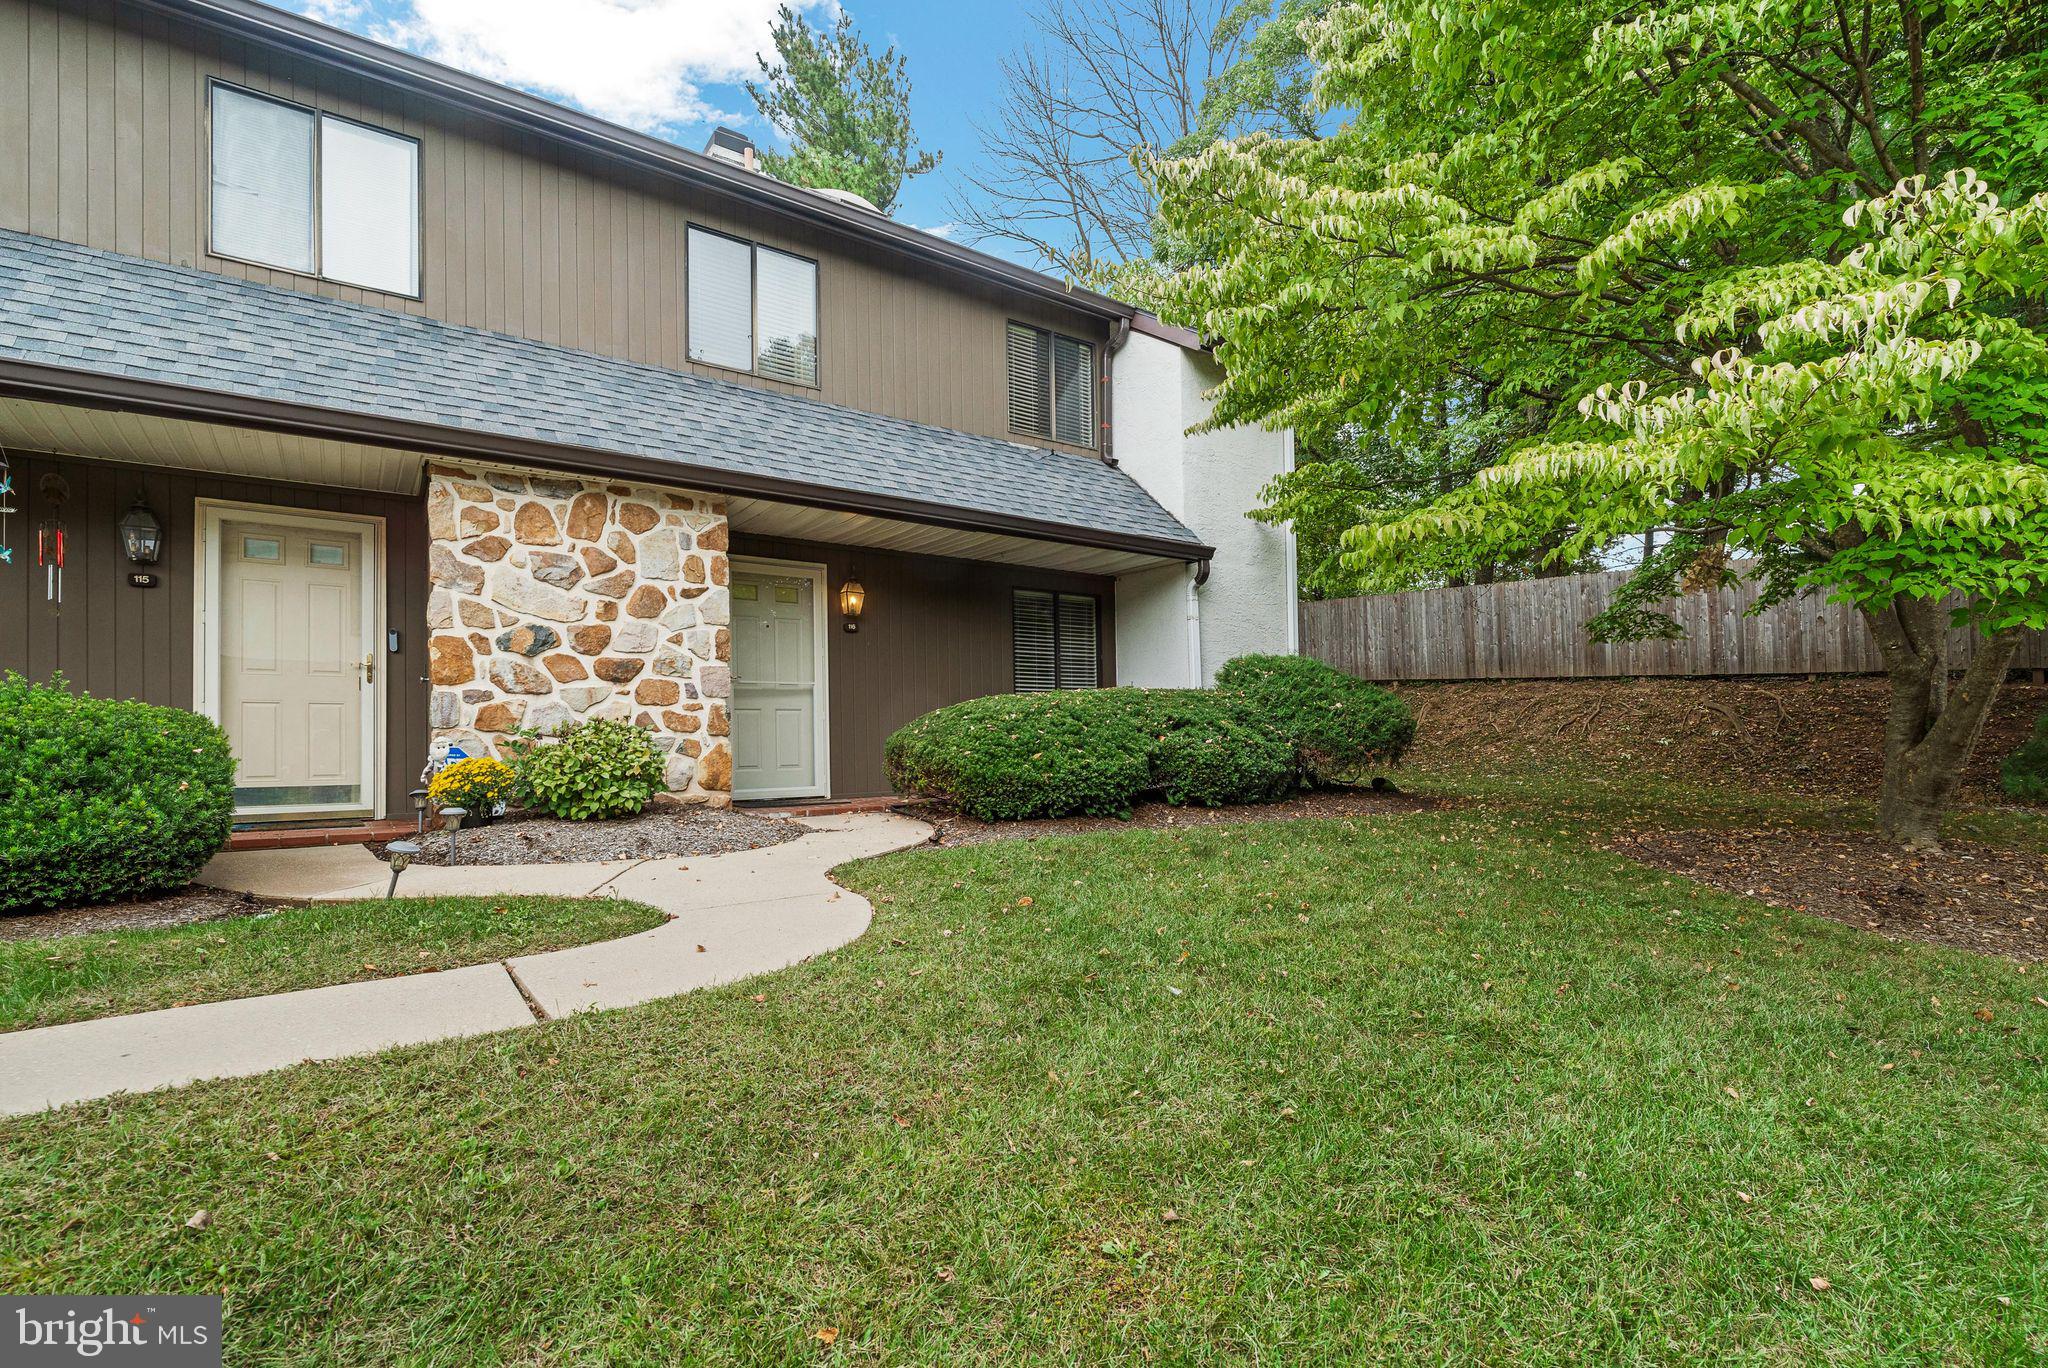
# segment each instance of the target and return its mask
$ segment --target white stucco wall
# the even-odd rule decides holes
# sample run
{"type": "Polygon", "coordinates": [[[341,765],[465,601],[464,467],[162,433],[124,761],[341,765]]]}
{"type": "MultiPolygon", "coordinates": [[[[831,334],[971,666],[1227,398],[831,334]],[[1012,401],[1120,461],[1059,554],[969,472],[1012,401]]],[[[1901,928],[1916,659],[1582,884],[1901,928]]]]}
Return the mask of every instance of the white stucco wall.
{"type": "Polygon", "coordinates": [[[1193,593],[1199,634],[1189,632],[1188,571],[1158,568],[1119,578],[1117,596],[1117,663],[1122,681],[1155,686],[1208,685],[1223,662],[1247,652],[1292,653],[1297,641],[1294,551],[1291,531],[1259,524],[1246,517],[1264,484],[1292,463],[1292,435],[1249,426],[1189,436],[1186,429],[1206,419],[1212,408],[1203,395],[1223,378],[1208,355],[1135,331],[1115,357],[1114,454],[1122,467],[1217,552],[1208,581],[1193,593]]]}

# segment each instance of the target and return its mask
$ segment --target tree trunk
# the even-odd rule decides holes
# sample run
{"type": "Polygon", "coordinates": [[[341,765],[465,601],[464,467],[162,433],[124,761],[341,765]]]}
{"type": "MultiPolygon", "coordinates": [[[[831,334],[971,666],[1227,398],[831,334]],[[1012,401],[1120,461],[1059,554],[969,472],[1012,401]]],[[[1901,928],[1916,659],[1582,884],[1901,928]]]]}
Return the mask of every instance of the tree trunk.
{"type": "Polygon", "coordinates": [[[1947,611],[1940,603],[1901,599],[1886,608],[1863,613],[1881,649],[1890,685],[1890,703],[1885,726],[1883,783],[1877,815],[1884,836],[1909,848],[1938,848],[1941,822],[1948,811],[2021,637],[2015,630],[1984,638],[1966,673],[1952,685],[1949,669],[1947,611]]]}

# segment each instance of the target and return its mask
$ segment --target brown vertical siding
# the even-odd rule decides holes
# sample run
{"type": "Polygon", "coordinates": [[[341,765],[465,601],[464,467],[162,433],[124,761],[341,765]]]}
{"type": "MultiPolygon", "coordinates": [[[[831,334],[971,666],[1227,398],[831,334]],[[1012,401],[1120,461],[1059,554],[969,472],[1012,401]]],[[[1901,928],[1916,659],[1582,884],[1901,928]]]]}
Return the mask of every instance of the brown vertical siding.
{"type": "Polygon", "coordinates": [[[914,262],[895,253],[786,225],[776,216],[708,196],[666,177],[495,124],[429,98],[116,0],[0,0],[0,226],[287,287],[823,399],[830,402],[983,435],[1008,436],[1003,325],[1010,316],[1103,343],[1104,326],[1086,316],[914,262]],[[423,151],[422,299],[385,294],[209,256],[208,80],[226,81],[418,138],[423,151]],[[820,262],[820,387],[790,386],[690,364],[686,359],[684,229],[691,222],[802,254],[820,262]]]}
{"type": "Polygon", "coordinates": [[[386,520],[388,626],[401,632],[401,653],[383,656],[387,718],[386,809],[403,815],[426,751],[425,621],[427,542],[423,503],[418,499],[11,452],[19,510],[12,520],[13,566],[0,566],[0,667],[43,680],[61,672],[73,686],[97,695],[191,708],[194,701],[194,552],[196,500],[219,499],[305,510],[378,516],[386,520]],[[45,474],[59,475],[70,494],[61,512],[69,541],[63,605],[57,612],[46,602],[44,577],[34,566],[35,524],[53,512],[40,489],[45,474]],[[139,493],[164,525],[166,542],[155,588],[136,589],[125,582],[131,568],[120,547],[117,525],[139,493]]]}
{"type": "Polygon", "coordinates": [[[1056,590],[1097,596],[1102,683],[1114,683],[1114,579],[947,558],[878,552],[852,547],[734,534],[735,571],[746,569],[739,558],[755,557],[825,564],[833,603],[828,616],[829,723],[831,772],[834,797],[872,796],[890,792],[882,761],[883,742],[896,728],[934,707],[1012,689],[1011,593],[1016,588],[1056,590]],[[868,593],[859,633],[844,633],[836,602],[837,586],[856,573],[868,593]]]}

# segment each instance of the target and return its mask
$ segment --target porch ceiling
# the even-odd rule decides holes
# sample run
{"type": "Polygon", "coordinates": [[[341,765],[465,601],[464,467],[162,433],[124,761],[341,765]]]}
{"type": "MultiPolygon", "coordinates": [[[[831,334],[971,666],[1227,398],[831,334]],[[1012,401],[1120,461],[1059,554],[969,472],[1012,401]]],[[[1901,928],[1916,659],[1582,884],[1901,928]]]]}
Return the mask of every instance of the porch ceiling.
{"type": "Polygon", "coordinates": [[[415,451],[146,414],[80,407],[0,396],[0,447],[215,474],[399,494],[416,494],[421,487],[424,456],[415,451]]]}
{"type": "Polygon", "coordinates": [[[736,496],[726,500],[732,530],[741,533],[1101,575],[1117,575],[1180,562],[1123,551],[1024,538],[736,496]]]}

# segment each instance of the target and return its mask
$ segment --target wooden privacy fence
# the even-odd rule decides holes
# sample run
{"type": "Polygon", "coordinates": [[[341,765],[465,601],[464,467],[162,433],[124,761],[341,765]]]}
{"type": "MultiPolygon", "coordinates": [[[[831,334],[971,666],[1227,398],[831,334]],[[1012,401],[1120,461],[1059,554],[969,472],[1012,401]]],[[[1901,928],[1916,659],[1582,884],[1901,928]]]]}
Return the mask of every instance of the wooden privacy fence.
{"type": "MultiPolygon", "coordinates": [[[[1761,588],[1747,580],[1732,589],[1683,596],[1667,607],[1686,631],[1684,639],[1603,645],[1588,639],[1584,624],[1607,607],[1631,572],[1622,571],[1302,603],[1301,652],[1361,678],[1392,681],[1643,676],[1720,676],[1882,672],[1877,645],[1855,609],[1809,594],[1749,616],[1761,588]]],[[[2013,665],[2037,669],[2048,666],[2048,635],[2034,634],[2022,647],[2013,665]]],[[[1952,662],[1960,669],[1973,654],[1975,635],[1966,629],[1952,633],[1952,662]]]]}

